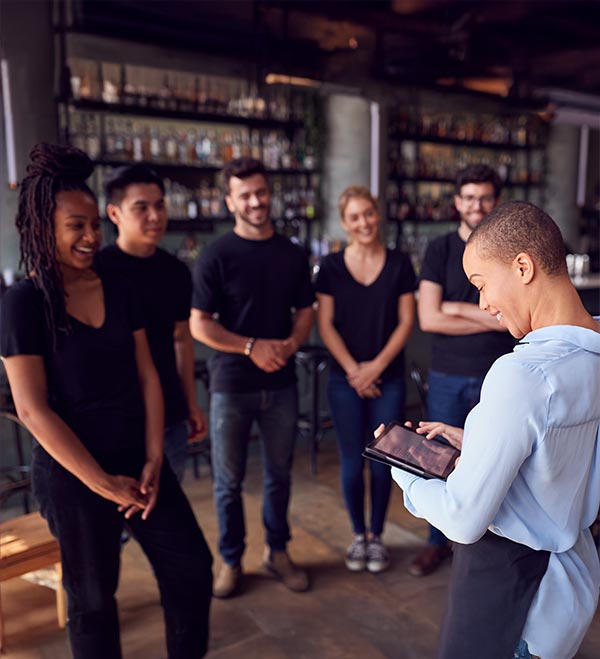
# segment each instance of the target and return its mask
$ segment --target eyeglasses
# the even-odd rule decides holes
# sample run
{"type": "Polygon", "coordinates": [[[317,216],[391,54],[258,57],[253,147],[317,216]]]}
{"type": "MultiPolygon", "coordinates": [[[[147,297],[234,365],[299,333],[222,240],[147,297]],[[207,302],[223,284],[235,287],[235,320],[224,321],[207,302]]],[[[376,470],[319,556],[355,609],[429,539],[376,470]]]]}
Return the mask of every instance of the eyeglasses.
{"type": "Polygon", "coordinates": [[[460,195],[460,199],[468,205],[472,205],[479,202],[483,207],[484,205],[488,206],[493,204],[496,198],[494,195],[484,195],[479,197],[472,195],[460,195]]]}

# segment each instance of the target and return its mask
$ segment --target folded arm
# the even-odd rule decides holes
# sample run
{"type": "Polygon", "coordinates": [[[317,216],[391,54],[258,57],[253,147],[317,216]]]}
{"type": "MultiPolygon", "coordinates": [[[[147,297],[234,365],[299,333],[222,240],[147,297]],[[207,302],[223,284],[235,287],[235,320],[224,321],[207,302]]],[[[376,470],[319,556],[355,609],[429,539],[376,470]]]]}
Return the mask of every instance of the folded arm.
{"type": "Polygon", "coordinates": [[[506,331],[488,313],[483,311],[475,304],[464,302],[443,302],[443,289],[441,285],[427,280],[422,280],[419,285],[418,306],[418,316],[421,329],[427,332],[434,332],[449,335],[466,335],[489,331],[506,331]]]}

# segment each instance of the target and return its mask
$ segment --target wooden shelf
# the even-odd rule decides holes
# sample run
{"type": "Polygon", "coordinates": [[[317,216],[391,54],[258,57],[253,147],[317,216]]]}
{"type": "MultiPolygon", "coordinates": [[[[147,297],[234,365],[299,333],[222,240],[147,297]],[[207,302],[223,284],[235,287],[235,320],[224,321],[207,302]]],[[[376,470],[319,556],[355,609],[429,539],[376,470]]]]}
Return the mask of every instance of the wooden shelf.
{"type": "MultiPolygon", "coordinates": [[[[425,177],[417,176],[419,177],[405,176],[390,176],[388,180],[401,184],[406,182],[417,183],[436,183],[454,185],[456,184],[456,178],[434,177],[425,177]]],[[[516,182],[506,181],[502,183],[502,187],[507,188],[530,187],[538,187],[542,185],[541,183],[525,182],[516,182]]]]}
{"type": "Polygon", "coordinates": [[[302,127],[303,123],[297,120],[282,120],[270,118],[246,117],[234,115],[227,115],[204,112],[179,110],[162,108],[151,105],[143,106],[123,104],[121,103],[115,104],[89,99],[58,99],[58,102],[62,103],[81,111],[107,113],[140,117],[147,117],[211,123],[242,125],[252,128],[273,129],[284,129],[288,130],[302,127]]]}
{"type": "MultiPolygon", "coordinates": [[[[224,165],[195,164],[171,162],[139,161],[106,157],[102,157],[94,160],[95,165],[117,167],[139,164],[147,166],[156,170],[169,171],[188,171],[212,173],[218,172],[222,170],[224,165]]],[[[294,176],[318,174],[318,170],[302,168],[281,168],[277,169],[267,169],[268,175],[275,175],[294,176]]]]}
{"type": "Polygon", "coordinates": [[[390,132],[389,140],[404,141],[411,141],[415,142],[459,146],[469,148],[480,148],[509,151],[510,150],[529,150],[544,149],[544,145],[533,145],[527,144],[523,145],[511,143],[504,143],[490,142],[478,140],[464,140],[457,138],[434,136],[411,133],[390,132]]]}

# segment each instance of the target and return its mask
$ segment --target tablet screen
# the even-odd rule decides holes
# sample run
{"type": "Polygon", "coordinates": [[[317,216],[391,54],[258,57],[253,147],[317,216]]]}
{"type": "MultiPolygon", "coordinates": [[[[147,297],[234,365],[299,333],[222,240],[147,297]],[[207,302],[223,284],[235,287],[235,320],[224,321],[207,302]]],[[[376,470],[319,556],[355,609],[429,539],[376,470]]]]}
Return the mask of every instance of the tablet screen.
{"type": "Polygon", "coordinates": [[[439,478],[445,479],[450,474],[454,467],[456,459],[460,456],[460,452],[455,448],[433,439],[429,440],[403,425],[392,424],[387,427],[382,435],[369,445],[369,449],[387,456],[398,461],[415,467],[439,478]]]}

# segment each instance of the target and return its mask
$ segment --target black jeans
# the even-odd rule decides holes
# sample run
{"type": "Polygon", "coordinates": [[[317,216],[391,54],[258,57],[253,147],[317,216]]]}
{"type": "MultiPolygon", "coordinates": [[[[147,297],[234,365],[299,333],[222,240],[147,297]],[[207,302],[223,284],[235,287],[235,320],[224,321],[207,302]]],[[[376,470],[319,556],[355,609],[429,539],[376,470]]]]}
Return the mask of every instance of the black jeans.
{"type": "MultiPolygon", "coordinates": [[[[120,537],[124,521],[115,504],[95,494],[38,446],[34,451],[33,464],[34,491],[42,512],[60,545],[63,568],[63,582],[68,598],[68,630],[74,659],[121,659],[119,626],[115,594],[118,583],[120,563],[120,537]]],[[[150,561],[159,586],[164,614],[169,659],[195,659],[205,655],[208,643],[209,608],[212,595],[212,557],[192,510],[171,469],[165,461],[162,471],[157,505],[145,522],[138,513],[128,521],[128,526],[150,561]]],[[[94,455],[106,472],[139,477],[144,461],[143,450],[94,455]]]]}

